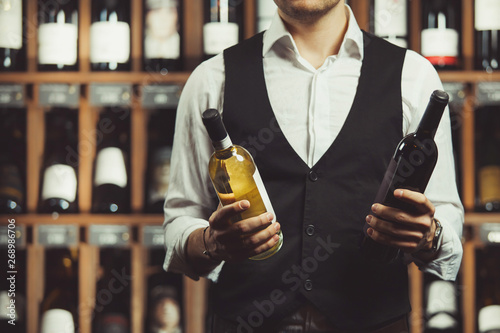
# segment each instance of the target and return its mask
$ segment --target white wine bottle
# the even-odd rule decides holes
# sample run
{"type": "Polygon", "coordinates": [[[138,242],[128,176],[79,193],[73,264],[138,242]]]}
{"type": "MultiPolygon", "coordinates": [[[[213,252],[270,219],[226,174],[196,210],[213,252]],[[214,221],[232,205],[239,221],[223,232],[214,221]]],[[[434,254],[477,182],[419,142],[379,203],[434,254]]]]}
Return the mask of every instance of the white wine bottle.
{"type": "MultiPolygon", "coordinates": [[[[273,213],[274,217],[272,223],[276,221],[276,217],[262,180],[252,157],[248,151],[242,147],[237,145],[233,145],[225,128],[220,113],[215,109],[208,109],[203,114],[203,122],[211,139],[215,150],[209,162],[209,174],[220,201],[223,206],[242,200],[248,200],[250,203],[250,208],[237,216],[232,221],[233,223],[268,212],[273,213]]],[[[267,251],[249,258],[255,260],[262,260],[267,258],[278,252],[282,245],[283,241],[283,236],[280,229],[278,243],[267,251]]]]}

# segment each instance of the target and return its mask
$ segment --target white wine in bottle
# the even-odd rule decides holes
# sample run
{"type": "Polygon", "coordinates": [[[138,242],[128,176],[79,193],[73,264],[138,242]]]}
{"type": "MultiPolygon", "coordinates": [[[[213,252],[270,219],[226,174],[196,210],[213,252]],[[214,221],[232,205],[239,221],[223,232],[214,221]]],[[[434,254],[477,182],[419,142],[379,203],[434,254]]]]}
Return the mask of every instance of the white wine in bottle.
{"type": "MultiPolygon", "coordinates": [[[[250,208],[237,216],[232,221],[233,223],[268,212],[273,213],[274,217],[272,223],[276,221],[275,214],[261,178],[257,168],[250,153],[242,147],[237,145],[233,145],[228,135],[219,112],[215,109],[208,109],[203,114],[203,122],[211,139],[215,150],[209,162],[209,174],[220,201],[223,206],[242,200],[248,200],[250,203],[250,208]]],[[[283,236],[280,229],[278,243],[267,251],[249,258],[255,260],[262,260],[267,258],[278,252],[282,245],[283,241],[283,236]]]]}

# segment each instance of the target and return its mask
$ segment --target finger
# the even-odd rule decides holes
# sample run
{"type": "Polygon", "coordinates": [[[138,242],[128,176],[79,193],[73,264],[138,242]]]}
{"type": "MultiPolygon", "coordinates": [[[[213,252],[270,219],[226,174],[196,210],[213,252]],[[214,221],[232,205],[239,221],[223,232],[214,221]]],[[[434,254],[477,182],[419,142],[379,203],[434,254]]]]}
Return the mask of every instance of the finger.
{"type": "Polygon", "coordinates": [[[410,225],[408,225],[387,221],[372,215],[368,215],[366,218],[366,221],[371,228],[390,237],[393,237],[401,240],[405,240],[420,241],[424,236],[424,232],[420,230],[416,229],[410,225]]]}
{"type": "Polygon", "coordinates": [[[269,226],[273,219],[273,214],[268,212],[256,216],[239,221],[235,223],[229,228],[231,232],[233,232],[239,235],[245,235],[252,234],[261,230],[269,226]]]}
{"type": "Polygon", "coordinates": [[[404,225],[407,228],[413,228],[418,229],[424,231],[429,229],[431,220],[427,214],[423,215],[415,215],[411,213],[395,208],[387,206],[380,204],[373,204],[372,207],[372,212],[378,217],[389,222],[393,222],[404,225]]]}
{"type": "Polygon", "coordinates": [[[263,214],[250,218],[239,221],[231,225],[220,233],[219,238],[220,242],[234,243],[241,244],[241,238],[258,232],[269,227],[273,218],[273,214],[269,213],[263,213],[263,214]]]}
{"type": "Polygon", "coordinates": [[[435,209],[434,205],[429,201],[425,195],[419,192],[409,190],[405,189],[396,189],[393,194],[395,198],[410,204],[416,208],[420,213],[425,214],[429,214],[434,215],[435,209]]]}
{"type": "Polygon", "coordinates": [[[228,205],[224,206],[216,211],[210,216],[209,221],[210,225],[215,229],[219,229],[227,227],[229,224],[230,218],[236,216],[250,207],[250,202],[247,200],[241,200],[243,201],[238,201],[228,205]]]}
{"type": "Polygon", "coordinates": [[[410,253],[416,251],[419,242],[398,238],[391,236],[375,230],[372,228],[368,228],[367,232],[370,237],[375,241],[390,247],[394,247],[399,248],[405,252],[409,252],[410,253]]]}
{"type": "Polygon", "coordinates": [[[277,234],[280,229],[280,225],[276,222],[277,223],[273,223],[266,228],[260,231],[247,236],[240,239],[243,245],[243,246],[249,249],[253,249],[258,247],[262,244],[267,242],[277,234]]]}
{"type": "Polygon", "coordinates": [[[266,251],[267,251],[273,247],[278,243],[279,239],[279,234],[274,234],[273,237],[264,243],[260,245],[248,253],[248,257],[252,257],[265,252],[266,251]]]}

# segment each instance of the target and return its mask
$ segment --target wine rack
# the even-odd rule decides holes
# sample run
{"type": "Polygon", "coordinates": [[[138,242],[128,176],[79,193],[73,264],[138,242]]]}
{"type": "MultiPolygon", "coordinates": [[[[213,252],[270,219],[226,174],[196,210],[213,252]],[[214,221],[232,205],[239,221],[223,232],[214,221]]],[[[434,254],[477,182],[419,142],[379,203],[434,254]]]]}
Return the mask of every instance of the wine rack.
{"type": "MultiPolygon", "coordinates": [[[[26,17],[29,21],[26,32],[27,72],[0,73],[0,84],[22,85],[26,98],[27,122],[26,213],[15,216],[0,216],[0,226],[8,226],[8,219],[15,218],[17,225],[23,227],[23,235],[27,240],[24,249],[26,256],[27,333],[39,333],[40,307],[44,280],[40,279],[46,259],[44,253],[43,228],[47,226],[68,226],[77,233],[71,245],[79,249],[79,327],[81,333],[91,333],[91,309],[95,305],[96,271],[99,247],[91,242],[92,226],[125,226],[130,237],[123,246],[131,251],[131,267],[133,278],[131,285],[131,333],[140,333],[144,331],[147,262],[148,246],[143,240],[148,228],[162,226],[163,216],[159,214],[144,214],[144,184],[146,168],[147,124],[147,111],[140,102],[144,86],[159,84],[181,86],[202,58],[203,0],[183,0],[183,51],[186,71],[163,74],[142,71],[143,0],[131,0],[131,72],[94,72],[90,70],[89,53],[91,14],[91,0],[79,0],[79,70],[75,72],[37,72],[37,1],[26,1],[26,17]],[[44,138],[44,107],[40,105],[40,87],[46,84],[78,85],[80,92],[78,99],[78,134],[81,139],[95,129],[98,118],[98,108],[91,103],[91,85],[107,83],[132,85],[129,108],[131,113],[131,145],[130,150],[131,172],[131,213],[122,215],[91,214],[92,170],[96,147],[88,142],[79,142],[86,153],[79,156],[78,177],[78,198],[79,214],[61,215],[37,214],[37,209],[44,138]]],[[[475,213],[474,110],[477,105],[476,93],[479,84],[485,82],[500,83],[500,72],[488,73],[474,70],[474,0],[462,0],[461,49],[462,65],[460,70],[439,73],[443,83],[461,83],[460,124],[458,128],[461,158],[458,163],[460,169],[461,197],[466,210],[463,242],[464,255],[459,277],[460,284],[461,324],[465,333],[476,333],[477,315],[475,287],[476,283],[476,249],[485,246],[481,236],[485,223],[500,225],[500,213],[475,213]]],[[[184,277],[183,285],[184,331],[190,333],[204,333],[207,305],[207,281],[203,279],[196,282],[184,277]]],[[[409,267],[411,301],[413,310],[410,317],[411,333],[423,332],[425,322],[424,307],[424,277],[414,264],[409,267]]],[[[411,0],[409,4],[410,36],[410,48],[418,52],[420,48],[421,14],[421,0],[411,0]]],[[[251,37],[256,31],[256,0],[244,0],[244,37],[251,37]]],[[[370,0],[351,0],[350,4],[362,29],[369,30],[370,0]]]]}

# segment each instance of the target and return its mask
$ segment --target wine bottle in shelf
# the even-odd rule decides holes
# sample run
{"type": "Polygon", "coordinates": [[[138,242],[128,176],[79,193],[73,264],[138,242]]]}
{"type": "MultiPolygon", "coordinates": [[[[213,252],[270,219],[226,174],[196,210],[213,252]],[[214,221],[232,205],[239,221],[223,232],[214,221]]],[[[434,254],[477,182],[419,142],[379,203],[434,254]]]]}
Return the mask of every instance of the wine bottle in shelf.
{"type": "Polygon", "coordinates": [[[76,213],[78,210],[77,195],[78,141],[78,116],[76,110],[58,108],[54,108],[46,113],[45,118],[46,128],[43,170],[41,176],[41,187],[39,205],[39,211],[42,213],[76,213]]]}
{"type": "Polygon", "coordinates": [[[493,246],[487,246],[482,249],[476,250],[476,304],[479,333],[495,333],[500,332],[500,248],[493,246]]]}
{"type": "Polygon", "coordinates": [[[257,3],[257,33],[268,29],[275,14],[276,14],[277,8],[276,4],[272,1],[264,0],[259,0],[257,3]]]}
{"type": "Polygon", "coordinates": [[[374,34],[387,40],[394,44],[404,48],[408,48],[408,19],[409,15],[408,8],[408,0],[371,0],[371,11],[370,20],[371,30],[374,34]]]}
{"type": "Polygon", "coordinates": [[[478,201],[477,210],[485,212],[500,212],[500,115],[500,106],[491,106],[479,107],[475,112],[476,122],[475,136],[476,136],[476,161],[477,179],[478,201]]]}
{"type": "MultiPolygon", "coordinates": [[[[429,102],[416,131],[407,135],[400,141],[390,162],[375,198],[373,202],[411,212],[416,209],[411,205],[395,198],[393,193],[396,189],[401,188],[424,193],[437,161],[438,152],[434,137],[450,96],[444,91],[437,90],[432,93],[429,102]]],[[[366,235],[362,238],[361,251],[367,260],[384,264],[390,264],[398,259],[400,253],[399,249],[381,244],[366,235]]],[[[365,223],[365,233],[369,226],[365,223]]]]}
{"type": "Polygon", "coordinates": [[[90,59],[92,70],[97,71],[121,71],[130,70],[130,4],[129,0],[92,0],[92,23],[90,29],[90,59]]]}
{"type": "MultiPolygon", "coordinates": [[[[250,153],[242,147],[237,145],[233,145],[225,128],[220,113],[215,109],[208,109],[203,114],[203,122],[206,128],[215,150],[210,159],[208,169],[215,190],[223,206],[242,200],[248,200],[250,203],[250,208],[235,217],[232,222],[237,222],[241,220],[259,215],[266,212],[272,213],[274,217],[272,223],[276,222],[276,216],[264,185],[257,168],[250,153]]],[[[283,235],[280,229],[279,234],[279,241],[270,249],[258,255],[251,257],[252,260],[262,260],[270,257],[279,251],[283,243],[283,235]]]]}
{"type": "Polygon", "coordinates": [[[481,70],[486,70],[488,73],[500,69],[500,2],[495,0],[475,0],[474,4],[475,6],[474,24],[475,28],[475,68],[481,70]]]}
{"type": "Polygon", "coordinates": [[[39,2],[38,52],[38,69],[44,71],[73,70],[78,70],[77,58],[78,22],[78,0],[71,0],[63,2],[55,2],[51,0],[44,0],[39,2]]]}
{"type": "Polygon", "coordinates": [[[243,37],[243,1],[221,0],[205,0],[205,23],[203,27],[203,52],[206,59],[220,53],[227,48],[238,43],[243,37]]]}
{"type": "Polygon", "coordinates": [[[151,111],[148,128],[148,164],[146,196],[146,212],[151,213],[162,213],[166,194],[168,189],[170,173],[170,160],[173,141],[173,136],[175,124],[175,118],[176,114],[175,109],[162,109],[151,111]]]}
{"type": "Polygon", "coordinates": [[[100,250],[100,265],[97,280],[95,297],[96,301],[93,317],[93,328],[92,332],[101,333],[129,333],[131,313],[130,309],[131,299],[131,281],[132,277],[129,250],[113,248],[104,248],[100,250]],[[114,288],[110,291],[110,287],[114,288]]]}
{"type": "Polygon", "coordinates": [[[24,110],[10,109],[0,109],[0,117],[2,120],[0,124],[0,144],[2,151],[0,154],[0,214],[24,213],[25,187],[26,143],[26,113],[24,110]]]}
{"type": "Polygon", "coordinates": [[[422,12],[421,53],[426,58],[438,69],[456,69],[459,67],[460,45],[460,2],[457,0],[422,0],[423,7],[422,12]]]}
{"type": "Polygon", "coordinates": [[[451,281],[446,281],[435,279],[426,285],[426,296],[425,317],[426,315],[425,333],[457,333],[461,332],[458,320],[458,314],[457,293],[455,284],[451,281]]]}
{"type": "Polygon", "coordinates": [[[26,53],[23,38],[23,0],[5,0],[0,3],[0,72],[22,71],[26,69],[26,53]]]}
{"type": "Polygon", "coordinates": [[[144,70],[147,72],[159,72],[163,74],[173,71],[182,71],[182,0],[145,0],[144,17],[144,70]]]}
{"type": "Polygon", "coordinates": [[[45,273],[45,280],[46,285],[43,300],[40,305],[41,323],[41,332],[50,333],[59,331],[64,332],[77,332],[78,322],[78,249],[50,249],[46,250],[45,273]]]}
{"type": "Polygon", "coordinates": [[[183,313],[182,292],[183,290],[182,275],[178,274],[165,272],[163,269],[164,255],[164,251],[160,249],[150,249],[150,264],[147,270],[151,273],[147,279],[148,298],[147,305],[147,315],[145,319],[145,333],[152,333],[169,332],[176,333],[182,333],[183,313]]]}
{"type": "Polygon", "coordinates": [[[99,124],[108,123],[107,130],[97,133],[97,152],[95,160],[92,208],[92,212],[97,213],[128,213],[130,209],[130,191],[128,171],[129,162],[128,155],[130,144],[129,130],[130,128],[130,112],[128,109],[110,108],[102,111],[100,117],[99,124]]]}

